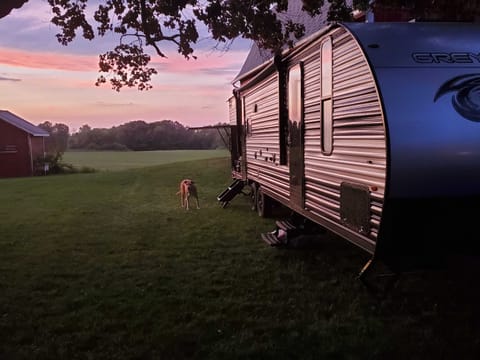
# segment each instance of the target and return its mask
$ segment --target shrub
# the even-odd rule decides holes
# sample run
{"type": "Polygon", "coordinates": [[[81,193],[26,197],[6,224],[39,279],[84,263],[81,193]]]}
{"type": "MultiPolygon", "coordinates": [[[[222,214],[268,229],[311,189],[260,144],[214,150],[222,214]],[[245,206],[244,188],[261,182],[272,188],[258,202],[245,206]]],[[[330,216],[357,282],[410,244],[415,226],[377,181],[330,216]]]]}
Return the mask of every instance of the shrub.
{"type": "Polygon", "coordinates": [[[96,169],[90,167],[84,166],[78,168],[71,164],[61,161],[63,154],[48,154],[43,158],[37,158],[35,161],[35,168],[38,169],[37,174],[44,174],[48,175],[55,174],[62,174],[85,173],[89,173],[96,172],[96,169]],[[45,165],[48,165],[48,169],[45,173],[45,165]]]}

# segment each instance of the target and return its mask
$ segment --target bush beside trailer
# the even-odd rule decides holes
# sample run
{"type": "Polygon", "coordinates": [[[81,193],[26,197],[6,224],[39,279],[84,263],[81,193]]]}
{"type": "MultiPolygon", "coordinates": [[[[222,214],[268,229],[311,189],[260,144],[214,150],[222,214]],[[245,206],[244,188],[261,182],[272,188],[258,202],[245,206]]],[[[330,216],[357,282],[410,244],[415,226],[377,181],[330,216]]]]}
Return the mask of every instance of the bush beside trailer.
{"type": "Polygon", "coordinates": [[[237,78],[240,83],[229,100],[230,125],[232,130],[232,186],[218,196],[218,200],[226,204],[247,184],[253,189],[260,214],[264,212],[269,201],[278,202],[296,213],[352,242],[395,270],[420,266],[452,254],[478,255],[477,217],[480,213],[480,98],[480,25],[463,23],[343,23],[326,27],[237,78]]]}

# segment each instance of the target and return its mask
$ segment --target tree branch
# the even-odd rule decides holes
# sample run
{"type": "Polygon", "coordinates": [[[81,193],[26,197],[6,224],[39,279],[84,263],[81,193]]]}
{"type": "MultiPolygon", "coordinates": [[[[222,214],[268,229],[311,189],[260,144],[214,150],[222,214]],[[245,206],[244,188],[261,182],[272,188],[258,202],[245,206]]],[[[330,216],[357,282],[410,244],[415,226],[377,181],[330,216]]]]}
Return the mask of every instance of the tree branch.
{"type": "Polygon", "coordinates": [[[22,7],[28,0],[0,0],[0,18],[2,18],[8,15],[15,8],[17,9],[22,7]]]}

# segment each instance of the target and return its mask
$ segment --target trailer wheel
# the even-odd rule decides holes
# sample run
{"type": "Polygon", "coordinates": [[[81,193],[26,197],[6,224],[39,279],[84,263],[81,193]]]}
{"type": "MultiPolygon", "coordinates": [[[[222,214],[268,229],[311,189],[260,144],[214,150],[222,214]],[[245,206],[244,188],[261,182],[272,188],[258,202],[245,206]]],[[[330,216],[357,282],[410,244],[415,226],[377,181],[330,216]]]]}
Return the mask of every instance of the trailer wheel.
{"type": "Polygon", "coordinates": [[[252,183],[250,184],[251,190],[250,194],[251,198],[251,207],[252,211],[256,211],[257,209],[257,191],[258,187],[256,183],[252,183]]]}
{"type": "Polygon", "coordinates": [[[271,208],[271,200],[268,196],[264,194],[261,187],[256,188],[256,195],[255,197],[256,201],[255,200],[256,208],[257,212],[260,217],[266,217],[270,216],[271,208]]]}

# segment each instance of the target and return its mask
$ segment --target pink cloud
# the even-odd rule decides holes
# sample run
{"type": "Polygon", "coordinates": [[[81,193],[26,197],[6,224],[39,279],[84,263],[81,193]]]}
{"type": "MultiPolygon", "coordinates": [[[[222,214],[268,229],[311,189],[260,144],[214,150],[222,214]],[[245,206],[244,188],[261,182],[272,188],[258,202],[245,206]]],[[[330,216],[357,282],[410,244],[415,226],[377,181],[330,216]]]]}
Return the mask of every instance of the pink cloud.
{"type": "Polygon", "coordinates": [[[19,67],[55,70],[80,71],[94,71],[98,70],[98,58],[94,56],[64,54],[26,51],[9,49],[5,48],[0,48],[0,64],[19,67]]]}
{"type": "MultiPolygon", "coordinates": [[[[170,73],[193,74],[191,73],[219,76],[223,75],[227,79],[233,79],[241,65],[245,56],[244,52],[233,51],[229,52],[221,53],[216,52],[199,54],[197,59],[192,59],[188,60],[178,54],[167,58],[161,58],[152,56],[151,66],[157,68],[160,74],[170,73]]],[[[98,57],[94,55],[78,55],[47,52],[18,50],[0,47],[0,64],[16,67],[31,68],[45,70],[77,71],[98,72],[98,57]]]]}
{"type": "MultiPolygon", "coordinates": [[[[71,71],[98,71],[98,57],[96,56],[65,54],[46,52],[37,52],[0,48],[0,64],[18,67],[71,71]]],[[[224,53],[199,54],[197,59],[192,59],[188,60],[181,56],[176,55],[166,58],[158,58],[153,56],[151,65],[158,68],[160,72],[188,73],[199,72],[209,73],[214,72],[234,72],[239,69],[245,57],[244,53],[233,51],[224,53]]]]}

